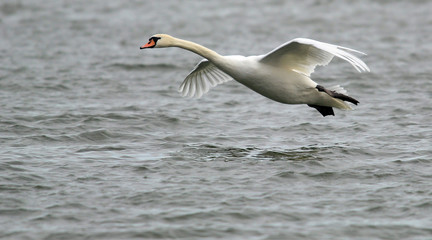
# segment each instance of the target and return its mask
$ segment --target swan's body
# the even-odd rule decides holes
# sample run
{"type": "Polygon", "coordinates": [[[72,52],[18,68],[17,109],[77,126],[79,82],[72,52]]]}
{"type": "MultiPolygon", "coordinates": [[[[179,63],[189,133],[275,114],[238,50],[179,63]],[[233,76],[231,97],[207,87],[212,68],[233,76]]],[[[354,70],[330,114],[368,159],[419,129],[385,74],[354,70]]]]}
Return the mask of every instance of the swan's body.
{"type": "Polygon", "coordinates": [[[317,65],[326,65],[336,56],[348,61],[360,72],[369,70],[366,64],[347,51],[362,53],[355,50],[303,38],[298,38],[284,44],[267,54],[256,56],[223,56],[198,44],[163,34],[158,34],[151,37],[148,43],[142,46],[141,49],[149,48],[178,47],[191,51],[205,58],[194,68],[181,85],[179,89],[183,96],[199,97],[208,92],[210,88],[233,79],[260,94],[275,101],[287,104],[307,104],[311,107],[316,108],[323,116],[334,115],[332,107],[343,109],[352,109],[344,100],[357,105],[358,101],[345,95],[346,91],[338,85],[327,90],[309,78],[317,65]]]}

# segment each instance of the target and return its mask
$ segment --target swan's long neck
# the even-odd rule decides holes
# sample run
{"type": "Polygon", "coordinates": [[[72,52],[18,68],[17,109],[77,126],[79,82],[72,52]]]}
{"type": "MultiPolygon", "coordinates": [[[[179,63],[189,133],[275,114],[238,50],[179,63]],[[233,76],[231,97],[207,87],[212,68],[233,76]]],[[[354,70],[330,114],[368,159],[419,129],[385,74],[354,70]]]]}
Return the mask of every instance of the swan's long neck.
{"type": "Polygon", "coordinates": [[[212,62],[216,63],[220,61],[222,57],[222,56],[217,53],[214,51],[196,43],[189,41],[181,39],[175,38],[175,41],[173,42],[173,46],[185,49],[193,52],[207,59],[212,62]]]}

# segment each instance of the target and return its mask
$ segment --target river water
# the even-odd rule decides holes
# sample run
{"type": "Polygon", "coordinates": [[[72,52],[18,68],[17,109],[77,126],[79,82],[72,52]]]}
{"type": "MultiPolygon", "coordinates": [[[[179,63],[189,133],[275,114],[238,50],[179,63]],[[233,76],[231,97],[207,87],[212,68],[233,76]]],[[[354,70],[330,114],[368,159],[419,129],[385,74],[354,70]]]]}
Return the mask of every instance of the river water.
{"type": "Polygon", "coordinates": [[[130,1],[2,0],[0,7],[0,239],[432,239],[432,83],[432,1],[276,1],[130,1]],[[361,58],[371,67],[371,73],[358,74],[347,62],[336,59],[327,67],[317,69],[312,78],[323,86],[342,84],[360,103],[354,111],[335,110],[336,116],[323,117],[315,110],[306,106],[286,105],[271,101],[233,81],[216,87],[200,99],[181,98],[176,89],[201,57],[180,49],[138,50],[154,33],[166,33],[202,44],[222,54],[256,55],[265,53],[294,37],[306,37],[352,48],[368,53],[361,58]]]}

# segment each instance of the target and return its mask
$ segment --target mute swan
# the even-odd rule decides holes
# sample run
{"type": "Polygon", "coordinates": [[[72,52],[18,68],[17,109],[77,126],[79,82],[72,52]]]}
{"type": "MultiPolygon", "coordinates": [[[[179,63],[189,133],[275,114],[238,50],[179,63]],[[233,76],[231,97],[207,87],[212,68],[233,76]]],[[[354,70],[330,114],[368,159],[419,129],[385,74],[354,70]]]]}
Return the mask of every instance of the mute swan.
{"type": "Polygon", "coordinates": [[[361,60],[349,52],[365,54],[356,50],[304,38],[296,38],[280,46],[264,55],[246,57],[237,55],[227,56],[220,55],[214,51],[195,43],[170,36],[166,34],[157,34],[152,36],[146,44],[139,49],[174,47],[182,48],[193,52],[205,58],[196,65],[183,82],[179,89],[183,96],[194,97],[199,97],[208,92],[210,88],[233,79],[260,94],[277,102],[288,104],[305,104],[318,110],[323,116],[334,115],[332,107],[343,109],[352,109],[345,101],[358,105],[359,101],[346,95],[346,91],[338,85],[331,88],[325,88],[309,78],[317,65],[326,65],[336,56],[348,62],[359,72],[366,72],[370,71],[367,65],[361,60]]]}

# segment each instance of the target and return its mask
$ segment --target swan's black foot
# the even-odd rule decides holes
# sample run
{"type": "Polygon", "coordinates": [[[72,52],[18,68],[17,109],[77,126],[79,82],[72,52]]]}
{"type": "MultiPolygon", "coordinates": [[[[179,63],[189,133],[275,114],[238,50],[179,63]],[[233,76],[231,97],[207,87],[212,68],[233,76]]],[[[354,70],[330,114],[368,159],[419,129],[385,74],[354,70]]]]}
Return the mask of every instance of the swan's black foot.
{"type": "Polygon", "coordinates": [[[308,106],[314,108],[320,112],[323,116],[324,117],[329,115],[333,115],[333,116],[335,115],[333,110],[332,107],[323,106],[315,105],[308,104],[308,106]]]}
{"type": "MultiPolygon", "coordinates": [[[[327,93],[330,96],[334,98],[341,99],[341,100],[350,102],[356,105],[360,102],[359,101],[353,98],[343,94],[335,91],[329,90],[320,85],[317,85],[316,87],[318,91],[327,93]]],[[[308,106],[314,108],[320,112],[324,117],[330,115],[335,115],[333,110],[332,107],[322,106],[316,105],[312,105],[308,104],[308,106]]]]}
{"type": "Polygon", "coordinates": [[[360,102],[359,101],[353,98],[343,94],[339,93],[338,92],[329,90],[320,85],[318,85],[315,87],[319,90],[318,91],[327,93],[329,95],[332,97],[343,100],[343,101],[347,101],[352,103],[356,105],[360,102]]]}

